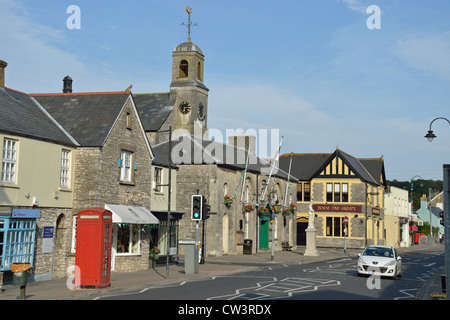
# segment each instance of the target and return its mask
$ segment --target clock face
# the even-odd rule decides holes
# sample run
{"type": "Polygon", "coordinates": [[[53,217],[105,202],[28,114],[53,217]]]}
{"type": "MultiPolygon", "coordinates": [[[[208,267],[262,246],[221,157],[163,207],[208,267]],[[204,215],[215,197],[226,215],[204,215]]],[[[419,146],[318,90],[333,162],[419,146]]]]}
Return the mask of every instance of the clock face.
{"type": "Polygon", "coordinates": [[[181,102],[179,106],[179,109],[182,114],[187,114],[189,113],[191,108],[189,103],[187,102],[181,102]]]}
{"type": "Polygon", "coordinates": [[[199,106],[198,115],[197,115],[200,120],[203,120],[205,117],[205,111],[204,107],[202,103],[200,103],[199,106]]]}

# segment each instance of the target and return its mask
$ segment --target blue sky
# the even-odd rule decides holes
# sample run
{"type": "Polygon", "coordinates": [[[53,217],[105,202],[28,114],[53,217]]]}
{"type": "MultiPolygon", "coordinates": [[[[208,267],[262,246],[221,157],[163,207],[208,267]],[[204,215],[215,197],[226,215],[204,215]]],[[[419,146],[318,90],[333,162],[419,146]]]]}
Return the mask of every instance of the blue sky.
{"type": "Polygon", "coordinates": [[[61,92],[63,76],[71,75],[74,91],[121,91],[133,84],[133,92],[168,92],[171,79],[171,54],[176,45],[186,40],[188,30],[180,24],[187,21],[186,5],[193,7],[192,21],[198,24],[192,31],[192,40],[205,54],[205,83],[209,90],[208,127],[218,129],[225,133],[227,129],[279,129],[283,138],[282,153],[333,153],[336,147],[356,157],[367,158],[384,157],[387,179],[409,180],[417,174],[425,179],[442,179],[442,163],[450,163],[450,126],[443,120],[433,123],[433,129],[438,138],[430,144],[424,137],[432,120],[437,117],[450,118],[450,2],[446,0],[369,0],[281,0],[276,2],[263,0],[228,1],[174,0],[129,1],[83,0],[0,0],[0,31],[0,59],[7,61],[6,86],[26,92],[61,92]],[[68,29],[66,23],[70,15],[66,11],[70,5],[78,5],[81,11],[81,29],[68,29]],[[381,9],[381,29],[370,30],[365,22],[372,16],[366,10],[372,4],[381,9]]]}

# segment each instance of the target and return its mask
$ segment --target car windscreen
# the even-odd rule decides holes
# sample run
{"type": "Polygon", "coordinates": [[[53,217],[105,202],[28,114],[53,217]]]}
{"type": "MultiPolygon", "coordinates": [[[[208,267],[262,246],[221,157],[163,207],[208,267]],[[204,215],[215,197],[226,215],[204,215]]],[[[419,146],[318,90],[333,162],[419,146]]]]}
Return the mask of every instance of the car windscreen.
{"type": "Polygon", "coordinates": [[[393,258],[394,256],[393,250],[391,248],[373,247],[367,247],[363,253],[363,255],[372,256],[388,257],[393,258]]]}

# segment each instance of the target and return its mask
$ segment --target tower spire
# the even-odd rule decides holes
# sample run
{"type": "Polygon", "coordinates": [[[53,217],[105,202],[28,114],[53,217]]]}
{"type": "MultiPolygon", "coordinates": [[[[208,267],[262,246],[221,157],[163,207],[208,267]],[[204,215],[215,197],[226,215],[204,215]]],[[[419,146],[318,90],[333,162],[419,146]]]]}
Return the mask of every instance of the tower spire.
{"type": "Polygon", "coordinates": [[[187,6],[186,5],[185,10],[188,14],[188,22],[186,25],[183,21],[182,25],[187,27],[188,29],[188,35],[187,42],[191,42],[191,26],[197,26],[196,22],[194,25],[191,21],[191,18],[192,8],[187,6]]]}

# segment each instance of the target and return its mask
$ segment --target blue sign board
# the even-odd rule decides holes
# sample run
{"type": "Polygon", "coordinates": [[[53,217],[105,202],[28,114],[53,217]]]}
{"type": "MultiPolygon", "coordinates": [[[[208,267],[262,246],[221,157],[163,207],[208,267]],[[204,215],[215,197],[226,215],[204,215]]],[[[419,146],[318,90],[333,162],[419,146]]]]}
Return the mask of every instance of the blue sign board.
{"type": "Polygon", "coordinates": [[[54,227],[52,226],[44,226],[43,231],[43,238],[53,238],[54,231],[54,227]]]}
{"type": "Polygon", "coordinates": [[[11,218],[40,218],[40,209],[13,209],[12,212],[11,218]]]}

